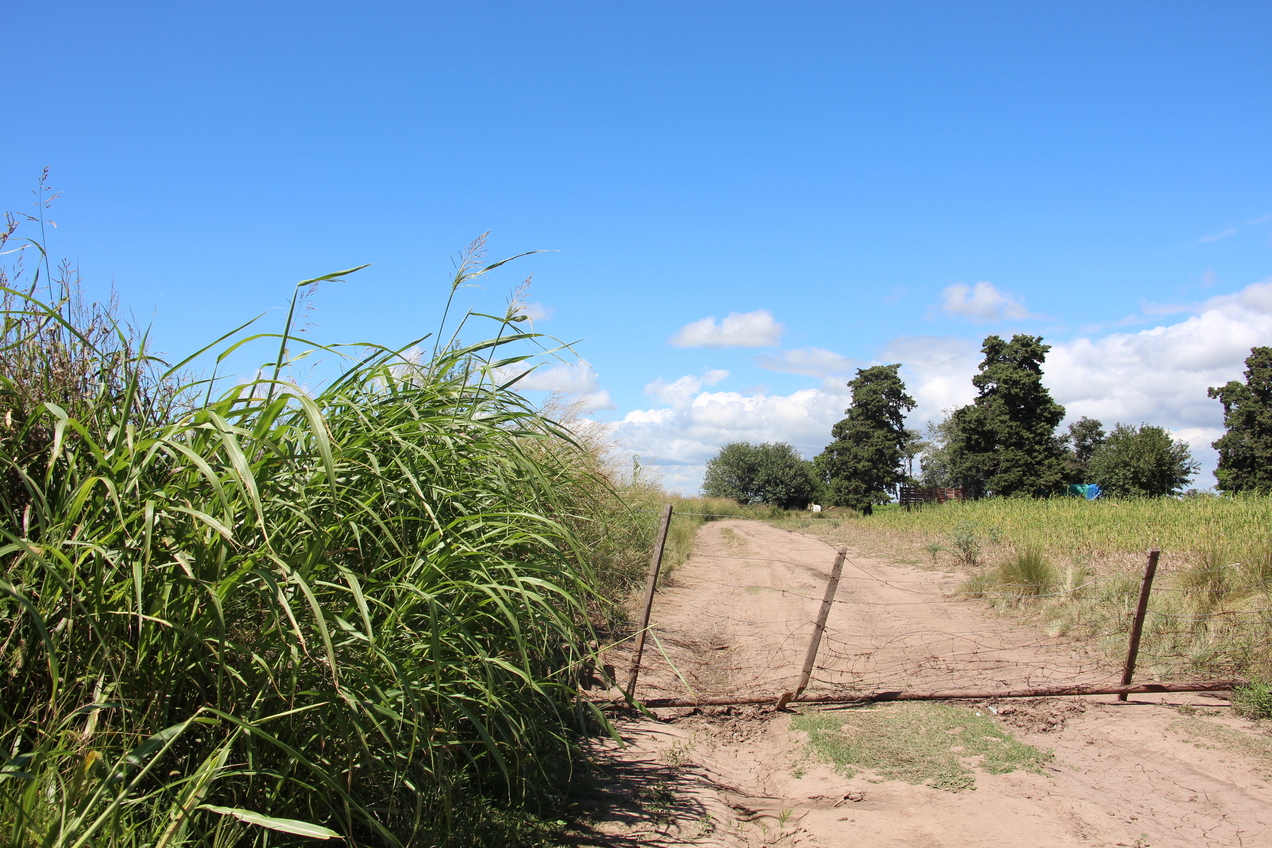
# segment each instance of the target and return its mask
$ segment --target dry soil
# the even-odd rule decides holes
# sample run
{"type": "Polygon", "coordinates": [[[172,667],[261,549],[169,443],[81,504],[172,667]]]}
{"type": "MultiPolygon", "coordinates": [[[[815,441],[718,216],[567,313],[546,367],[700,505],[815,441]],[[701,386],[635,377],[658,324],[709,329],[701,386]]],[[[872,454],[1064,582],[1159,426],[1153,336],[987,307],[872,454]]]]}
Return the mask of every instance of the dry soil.
{"type": "MultiPolygon", "coordinates": [[[[976,773],[974,789],[955,792],[883,778],[864,770],[849,778],[815,756],[791,725],[792,712],[765,706],[679,708],[617,719],[618,742],[599,746],[599,790],[591,800],[591,823],[576,834],[577,844],[621,846],[924,846],[1272,846],[1272,737],[1265,725],[1233,716],[1223,693],[1136,696],[1121,704],[1113,696],[960,701],[962,707],[991,716],[1018,740],[1054,754],[1041,772],[976,773]]],[[[652,635],[641,672],[638,697],[773,696],[795,687],[835,553],[822,541],[756,522],[729,520],[703,526],[693,554],[655,598],[652,635]]],[[[892,690],[978,691],[1116,680],[1119,669],[1085,646],[994,615],[980,602],[949,598],[958,576],[896,566],[850,550],[809,693],[892,690]]],[[[608,658],[625,681],[630,644],[611,649],[608,658]]],[[[799,713],[817,708],[793,703],[799,713]]]]}

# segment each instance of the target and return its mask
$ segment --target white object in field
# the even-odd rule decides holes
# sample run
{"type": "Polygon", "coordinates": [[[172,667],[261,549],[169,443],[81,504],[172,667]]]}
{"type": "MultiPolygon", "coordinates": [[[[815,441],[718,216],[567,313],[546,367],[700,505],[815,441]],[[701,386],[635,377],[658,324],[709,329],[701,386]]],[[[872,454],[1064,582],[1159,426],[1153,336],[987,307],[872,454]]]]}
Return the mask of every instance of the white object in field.
{"type": "Polygon", "coordinates": [[[822,511],[822,507],[816,504],[812,504],[810,507],[811,511],[815,513],[819,513],[822,511]]]}

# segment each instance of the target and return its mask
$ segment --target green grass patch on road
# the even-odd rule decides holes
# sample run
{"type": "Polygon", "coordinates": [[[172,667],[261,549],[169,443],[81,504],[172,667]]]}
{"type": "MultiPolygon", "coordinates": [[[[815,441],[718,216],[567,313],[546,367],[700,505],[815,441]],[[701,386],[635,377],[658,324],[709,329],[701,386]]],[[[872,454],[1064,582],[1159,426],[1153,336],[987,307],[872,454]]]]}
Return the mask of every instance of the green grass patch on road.
{"type": "Polygon", "coordinates": [[[867,770],[880,780],[895,780],[950,791],[973,789],[976,769],[995,775],[1020,770],[1037,772],[1053,755],[1014,740],[992,719],[964,708],[924,702],[907,702],[843,710],[821,711],[799,716],[792,720],[792,728],[808,733],[808,743],[816,756],[831,763],[848,778],[867,770]]]}

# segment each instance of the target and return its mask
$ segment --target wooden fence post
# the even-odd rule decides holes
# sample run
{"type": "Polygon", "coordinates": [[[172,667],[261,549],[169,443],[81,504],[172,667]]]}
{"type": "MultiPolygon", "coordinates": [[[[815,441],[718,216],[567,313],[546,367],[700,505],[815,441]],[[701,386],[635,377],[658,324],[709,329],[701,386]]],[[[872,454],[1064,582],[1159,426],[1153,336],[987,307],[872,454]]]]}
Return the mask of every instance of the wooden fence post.
{"type": "Polygon", "coordinates": [[[633,698],[638,677],[651,613],[653,599],[661,566],[665,544],[673,509],[672,504],[666,504],[664,510],[661,525],[655,544],[648,574],[642,617],[637,635],[634,654],[627,687],[627,695],[629,699],[633,698]]]}
{"type": "MultiPolygon", "coordinates": [[[[1156,547],[1149,551],[1147,564],[1142,581],[1140,593],[1130,635],[1127,657],[1121,682],[1121,686],[1129,686],[1133,678],[1141,636],[1152,584],[1157,566],[1160,552],[1156,547]]],[[[1127,692],[1121,692],[1116,700],[1127,701],[1127,692]]]]}
{"type": "Polygon", "coordinates": [[[846,555],[846,548],[842,547],[838,550],[837,556],[832,568],[814,630],[805,658],[799,682],[795,690],[782,695],[777,704],[777,709],[782,709],[792,700],[800,696],[809,683],[816,658],[837,589],[846,555]]]}

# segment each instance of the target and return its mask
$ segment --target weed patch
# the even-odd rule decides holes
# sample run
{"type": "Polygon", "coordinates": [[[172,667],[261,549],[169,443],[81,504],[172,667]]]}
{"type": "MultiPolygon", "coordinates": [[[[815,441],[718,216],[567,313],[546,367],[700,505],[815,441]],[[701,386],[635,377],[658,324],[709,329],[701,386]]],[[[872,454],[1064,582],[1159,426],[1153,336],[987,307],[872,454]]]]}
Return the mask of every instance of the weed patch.
{"type": "Polygon", "coordinates": [[[1051,759],[1051,754],[1016,741],[990,718],[959,707],[917,702],[813,713],[794,718],[791,727],[809,734],[809,744],[815,755],[833,764],[837,770],[850,777],[865,769],[883,780],[895,780],[950,791],[972,789],[975,785],[974,768],[994,775],[1019,770],[1040,772],[1041,765],[1051,759]]]}

